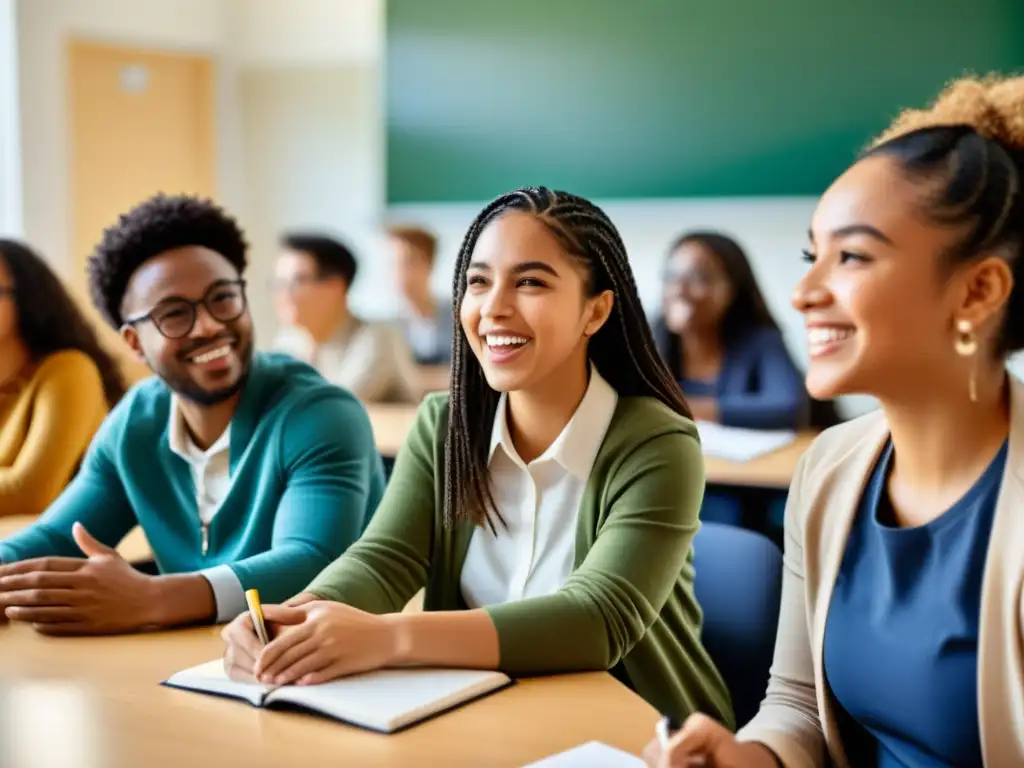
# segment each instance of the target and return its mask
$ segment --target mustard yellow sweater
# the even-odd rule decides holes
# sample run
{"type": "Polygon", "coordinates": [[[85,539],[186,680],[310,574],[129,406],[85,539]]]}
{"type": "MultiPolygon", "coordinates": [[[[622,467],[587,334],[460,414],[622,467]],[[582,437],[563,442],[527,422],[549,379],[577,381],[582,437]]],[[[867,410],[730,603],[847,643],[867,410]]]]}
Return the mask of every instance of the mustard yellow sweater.
{"type": "Polygon", "coordinates": [[[19,381],[0,390],[0,514],[38,514],[43,512],[60,494],[76,470],[94,434],[107,414],[107,405],[98,368],[90,357],[78,351],[68,350],[51,354],[19,381]]]}

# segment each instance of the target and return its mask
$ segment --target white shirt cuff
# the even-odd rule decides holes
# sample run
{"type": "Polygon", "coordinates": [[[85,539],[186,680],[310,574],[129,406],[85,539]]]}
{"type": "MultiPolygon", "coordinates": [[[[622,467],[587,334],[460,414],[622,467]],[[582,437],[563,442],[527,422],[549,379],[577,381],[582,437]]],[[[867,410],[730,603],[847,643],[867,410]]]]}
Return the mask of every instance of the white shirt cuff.
{"type": "Polygon", "coordinates": [[[238,577],[230,566],[222,565],[199,572],[208,581],[213,591],[216,608],[216,623],[223,623],[232,621],[239,615],[247,610],[247,605],[242,585],[238,577]]]}

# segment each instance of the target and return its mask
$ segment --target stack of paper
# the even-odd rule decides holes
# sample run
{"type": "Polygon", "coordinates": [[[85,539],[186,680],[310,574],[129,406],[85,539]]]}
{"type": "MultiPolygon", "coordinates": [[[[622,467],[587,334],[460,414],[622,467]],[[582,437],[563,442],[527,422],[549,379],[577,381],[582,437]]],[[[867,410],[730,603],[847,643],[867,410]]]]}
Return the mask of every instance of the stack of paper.
{"type": "Polygon", "coordinates": [[[703,451],[705,455],[738,462],[749,461],[757,457],[777,450],[795,441],[796,433],[792,431],[775,430],[767,431],[736,428],[698,420],[697,425],[703,451]]]}

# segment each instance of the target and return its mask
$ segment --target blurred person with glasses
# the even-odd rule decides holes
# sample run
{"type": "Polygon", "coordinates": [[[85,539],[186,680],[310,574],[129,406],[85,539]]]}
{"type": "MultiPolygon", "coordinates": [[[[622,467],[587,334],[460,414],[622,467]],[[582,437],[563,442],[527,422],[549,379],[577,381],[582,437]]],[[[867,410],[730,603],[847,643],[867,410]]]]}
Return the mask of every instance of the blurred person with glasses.
{"type": "Polygon", "coordinates": [[[779,328],[761,292],[745,252],[734,239],[712,232],[693,232],[682,235],[671,245],[664,272],[662,310],[655,327],[655,336],[665,360],[682,387],[696,419],[755,429],[795,429],[805,424],[808,399],[801,374],[790,356],[779,328]]]}
{"type": "MultiPolygon", "coordinates": [[[[809,422],[810,403],[803,381],[757,283],[747,255],[734,239],[714,232],[693,232],[680,235],[670,247],[663,277],[663,297],[661,313],[654,326],[654,336],[667,365],[681,387],[695,419],[736,427],[767,430],[804,428],[809,422]]],[[[742,497],[729,489],[709,488],[702,503],[701,520],[742,526],[748,514],[742,497]]],[[[774,504],[772,515],[781,514],[781,504],[774,504]]]]}
{"type": "Polygon", "coordinates": [[[414,402],[419,394],[412,354],[398,326],[385,322],[368,322],[353,313],[349,304],[349,293],[357,273],[357,263],[349,248],[331,237],[306,233],[288,233],[282,239],[282,252],[276,261],[272,288],[281,329],[274,342],[274,348],[313,365],[331,382],[347,389],[364,402],[414,402]]]}
{"type": "Polygon", "coordinates": [[[36,524],[0,543],[0,615],[49,634],[97,634],[229,620],[246,609],[245,590],[256,588],[267,601],[292,595],[357,539],[383,493],[384,475],[365,408],[350,394],[330,384],[311,367],[282,354],[256,353],[243,276],[247,263],[247,245],[237,223],[211,202],[190,197],[157,195],[127,213],[105,233],[88,263],[93,302],[138,358],[157,375],[133,387],[103,423],[86,456],[79,474],[36,524]],[[152,574],[128,564],[113,548],[138,524],[153,550],[152,574]]]}
{"type": "Polygon", "coordinates": [[[74,474],[92,438],[109,411],[124,394],[124,383],[117,365],[100,344],[93,329],[61,281],[39,254],[21,242],[0,238],[0,515],[39,515],[58,497],[74,474]]]}

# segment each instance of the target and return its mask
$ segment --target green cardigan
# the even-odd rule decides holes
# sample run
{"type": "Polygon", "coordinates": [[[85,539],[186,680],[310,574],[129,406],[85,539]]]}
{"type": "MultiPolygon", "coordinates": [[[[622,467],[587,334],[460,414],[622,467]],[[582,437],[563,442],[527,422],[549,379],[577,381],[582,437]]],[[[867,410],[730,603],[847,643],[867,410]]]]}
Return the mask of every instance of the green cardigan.
{"type": "MultiPolygon", "coordinates": [[[[704,465],[695,425],[652,398],[621,397],[581,500],[576,537],[575,570],[556,593],[486,607],[499,635],[500,669],[513,676],[616,668],[635,691],[661,712],[681,718],[699,710],[733,728],[734,718],[727,688],[700,641],[702,613],[693,593],[692,539],[699,526],[698,514],[704,491],[704,465]]],[[[375,613],[397,612],[425,585],[424,610],[459,610],[467,607],[461,595],[460,576],[474,526],[466,521],[448,529],[443,525],[444,452],[449,396],[438,392],[424,400],[405,444],[399,453],[385,494],[364,535],[316,578],[306,592],[375,613]]]]}

